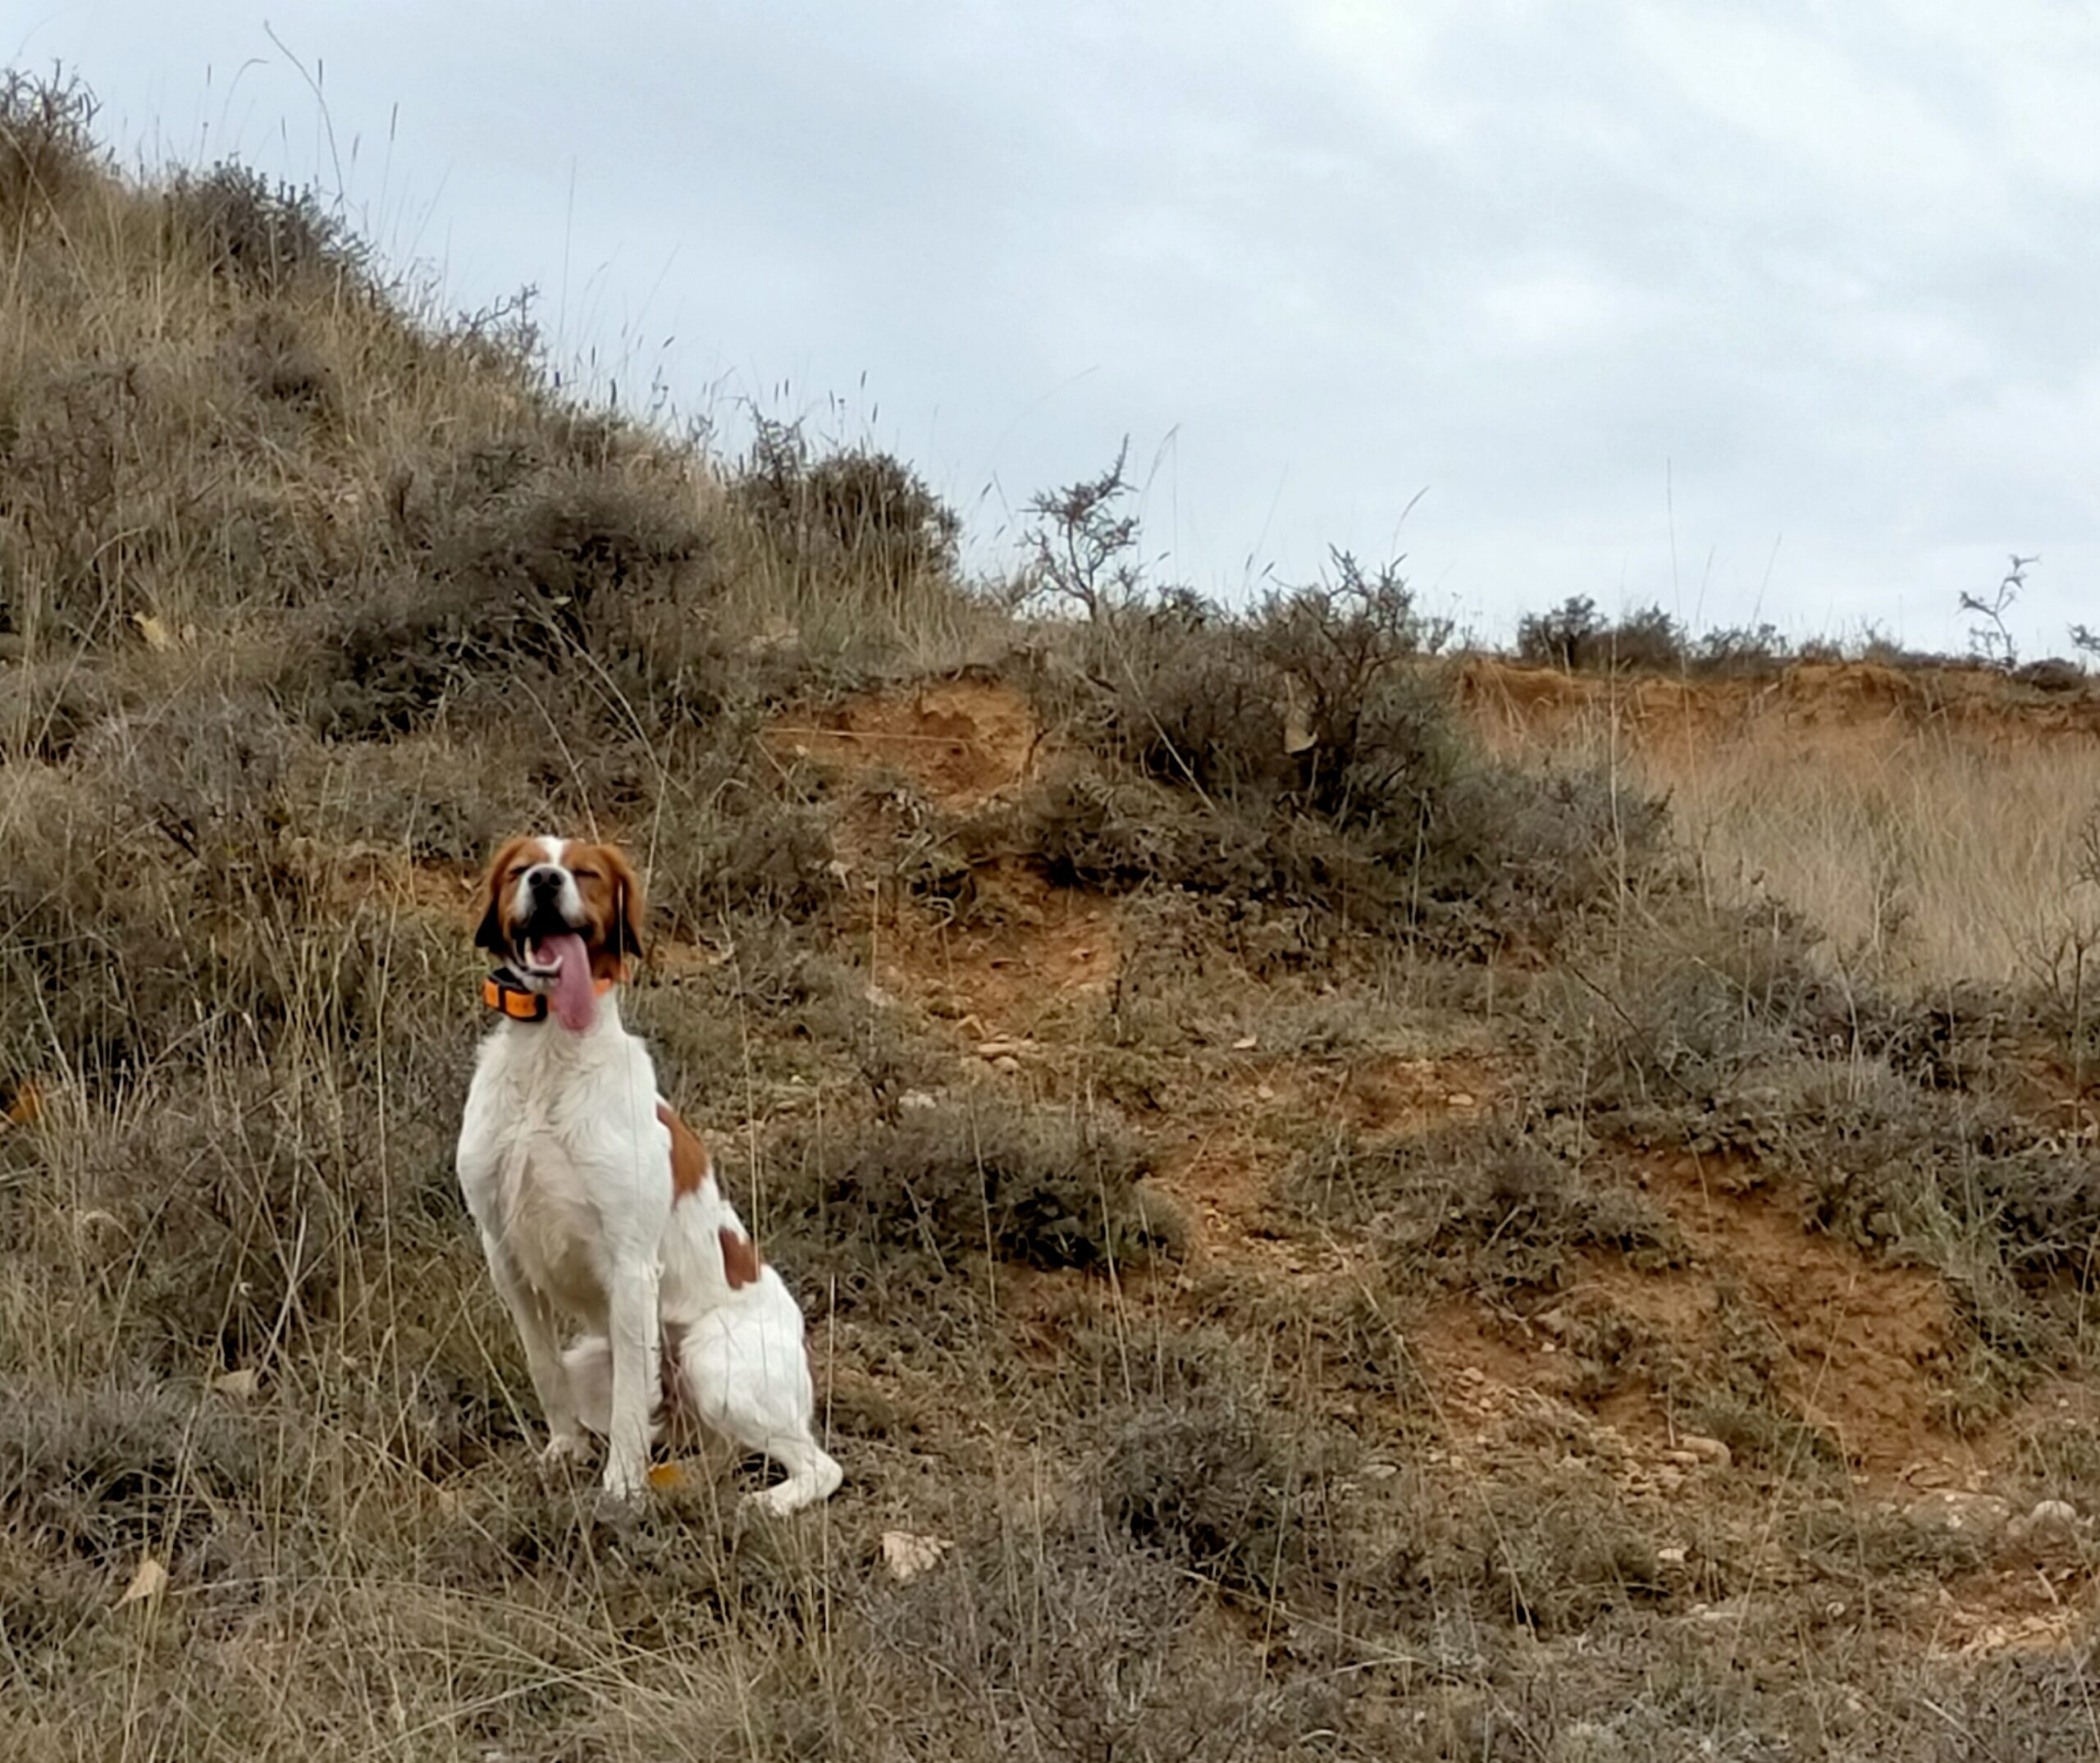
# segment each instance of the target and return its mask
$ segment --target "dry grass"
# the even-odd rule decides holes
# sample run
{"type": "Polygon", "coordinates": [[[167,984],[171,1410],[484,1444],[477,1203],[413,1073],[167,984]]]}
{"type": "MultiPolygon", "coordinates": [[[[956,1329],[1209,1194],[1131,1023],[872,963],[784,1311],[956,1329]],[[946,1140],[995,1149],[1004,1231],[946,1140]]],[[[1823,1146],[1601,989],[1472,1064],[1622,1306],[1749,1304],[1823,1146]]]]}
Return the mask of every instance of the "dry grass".
{"type": "Polygon", "coordinates": [[[1609,770],[1633,789],[1666,796],[1674,829],[1710,897],[1721,902],[1779,901],[1824,931],[1840,950],[1882,975],[1927,988],[1967,982],[2016,987],[2032,984],[2076,948],[2100,946],[2100,889],[2089,874],[2090,830],[2100,802],[2100,740],[2047,725],[2028,734],[2016,708],[1998,728],[1916,725],[1896,715],[1803,724],[1779,706],[1722,728],[1687,717],[1627,721],[1601,701],[1586,714],[1515,743],[1530,760],[1609,770]]]}

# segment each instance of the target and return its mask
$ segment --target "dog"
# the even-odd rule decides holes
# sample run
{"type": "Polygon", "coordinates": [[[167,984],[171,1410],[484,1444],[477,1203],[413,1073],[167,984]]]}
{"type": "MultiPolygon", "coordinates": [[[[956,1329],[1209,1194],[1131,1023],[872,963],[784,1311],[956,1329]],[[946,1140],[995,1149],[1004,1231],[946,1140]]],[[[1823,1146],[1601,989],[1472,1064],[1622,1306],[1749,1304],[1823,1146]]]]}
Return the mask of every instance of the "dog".
{"type": "Polygon", "coordinates": [[[715,1179],[706,1148],[660,1095],[650,1052],[621,1022],[619,989],[642,943],[644,893],[631,864],[614,845],[522,836],[503,845],[487,872],[476,943],[501,963],[483,984],[483,1001],[497,1018],[482,1045],[463,1114],[455,1167],[495,1283],[517,1326],[550,1436],[542,1457],[554,1462],[587,1454],[587,1433],[604,1438],[605,1493],[630,1501],[645,1487],[652,1444],[698,1424],[775,1462],[787,1478],[752,1497],[765,1508],[783,1515],[830,1496],[843,1474],[813,1434],[814,1395],[801,1311],[774,1268],[765,1263],[715,1179]],[[564,1350],[564,1325],[581,1331],[564,1350]]]}

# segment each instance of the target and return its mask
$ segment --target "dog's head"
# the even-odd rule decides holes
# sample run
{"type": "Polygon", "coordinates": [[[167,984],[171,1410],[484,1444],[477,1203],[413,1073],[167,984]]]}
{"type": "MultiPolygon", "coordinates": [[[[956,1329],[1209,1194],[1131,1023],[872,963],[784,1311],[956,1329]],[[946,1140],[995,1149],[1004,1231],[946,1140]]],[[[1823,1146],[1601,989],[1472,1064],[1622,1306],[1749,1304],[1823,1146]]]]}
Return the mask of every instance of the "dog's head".
{"type": "Polygon", "coordinates": [[[509,840],[495,855],[484,884],[482,914],[476,935],[476,944],[509,963],[529,990],[555,992],[565,961],[573,961],[579,942],[594,981],[623,980],[628,960],[642,953],[644,905],[641,881],[623,852],[610,843],[527,835],[509,840]]]}

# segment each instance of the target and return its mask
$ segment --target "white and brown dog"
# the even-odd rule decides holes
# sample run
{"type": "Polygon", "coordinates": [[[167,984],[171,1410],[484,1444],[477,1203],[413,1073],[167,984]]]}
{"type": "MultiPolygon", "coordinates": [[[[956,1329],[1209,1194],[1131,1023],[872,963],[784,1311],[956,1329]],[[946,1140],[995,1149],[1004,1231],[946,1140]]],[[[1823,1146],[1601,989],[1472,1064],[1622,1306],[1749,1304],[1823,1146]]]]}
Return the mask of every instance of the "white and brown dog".
{"type": "Polygon", "coordinates": [[[481,1049],[458,1143],[457,1172],[495,1282],[516,1322],[550,1433],[548,1459],[582,1455],[586,1429],[607,1441],[604,1488],[628,1499],[644,1487],[652,1442],[693,1421],[778,1463],[788,1478],[754,1497],[783,1514],[829,1496],[842,1482],[841,1467],[816,1443],[803,1316],[775,1270],[765,1264],[714,1176],[706,1149],[660,1096],[650,1053],[621,1023],[617,987],[641,943],[643,896],[632,868],[614,847],[549,838],[516,838],[492,861],[477,943],[505,964],[484,984],[484,999],[500,1016],[481,1049]],[[564,1351],[564,1323],[581,1331],[564,1351]]]}

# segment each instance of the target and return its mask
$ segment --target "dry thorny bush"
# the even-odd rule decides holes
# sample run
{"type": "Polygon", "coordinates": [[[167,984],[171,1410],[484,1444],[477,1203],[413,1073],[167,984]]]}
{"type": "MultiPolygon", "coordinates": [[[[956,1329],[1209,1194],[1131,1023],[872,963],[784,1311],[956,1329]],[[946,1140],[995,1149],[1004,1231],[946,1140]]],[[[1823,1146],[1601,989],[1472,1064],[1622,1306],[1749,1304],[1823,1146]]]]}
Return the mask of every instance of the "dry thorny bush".
{"type": "Polygon", "coordinates": [[[1036,594],[1083,606],[1089,619],[1043,655],[1032,684],[1045,716],[1085,758],[1050,776],[1023,811],[1017,837],[1059,880],[1116,890],[1166,886],[1283,907],[1315,902],[1363,925],[1402,928],[1431,948],[1470,952],[1545,948],[1659,863],[1661,806],[1592,774],[1537,774],[1488,763],[1460,737],[1433,665],[1449,628],[1422,612],[1395,564],[1372,570],[1337,552],[1331,579],[1268,595],[1245,614],[1233,614],[1180,587],[1153,591],[1144,578],[1120,461],[1100,479],[1041,500],[1036,594]]]}

